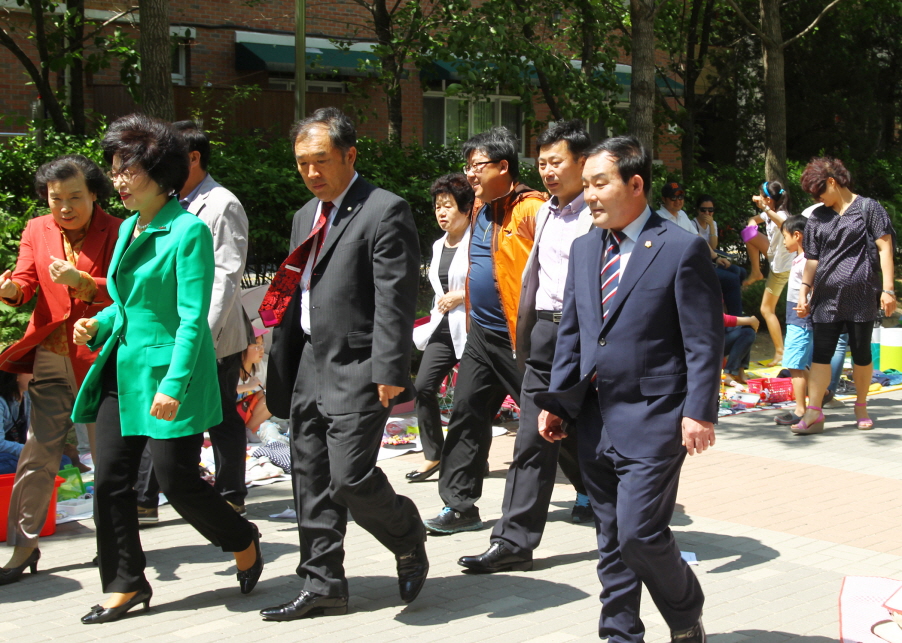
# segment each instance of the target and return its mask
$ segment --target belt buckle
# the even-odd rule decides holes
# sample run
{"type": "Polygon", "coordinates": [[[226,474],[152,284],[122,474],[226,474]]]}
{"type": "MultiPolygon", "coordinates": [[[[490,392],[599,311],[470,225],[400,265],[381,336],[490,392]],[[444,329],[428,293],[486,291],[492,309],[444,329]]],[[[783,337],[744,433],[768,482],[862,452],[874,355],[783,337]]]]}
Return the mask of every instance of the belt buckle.
{"type": "Polygon", "coordinates": [[[553,312],[552,315],[552,319],[553,323],[560,323],[562,315],[562,313],[560,312],[553,312]]]}

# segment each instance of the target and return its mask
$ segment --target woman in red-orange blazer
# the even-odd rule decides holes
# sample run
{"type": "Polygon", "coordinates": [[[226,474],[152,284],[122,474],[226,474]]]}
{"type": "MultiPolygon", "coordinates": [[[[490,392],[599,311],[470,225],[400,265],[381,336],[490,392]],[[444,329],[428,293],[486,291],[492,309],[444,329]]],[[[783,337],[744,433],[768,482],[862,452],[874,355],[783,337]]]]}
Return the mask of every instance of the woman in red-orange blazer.
{"type": "MultiPolygon", "coordinates": [[[[36,305],[23,338],[0,354],[0,371],[35,374],[28,391],[32,402],[29,435],[19,461],[8,514],[7,545],[15,547],[12,558],[0,570],[0,585],[17,581],[28,566],[34,574],[39,557],[38,538],[46,519],[65,440],[73,425],[69,417],[79,388],[96,356],[85,346],[75,346],[72,340],[75,320],[93,316],[112,301],[106,290],[107,274],[121,221],[105,213],[96,202],[112,194],[111,184],[97,165],[82,155],[64,155],[39,168],[36,177],[36,191],[50,206],[51,214],[31,219],[23,233],[15,270],[0,271],[0,301],[18,307],[37,297],[36,305]]],[[[93,447],[93,425],[88,430],[93,447]]]]}

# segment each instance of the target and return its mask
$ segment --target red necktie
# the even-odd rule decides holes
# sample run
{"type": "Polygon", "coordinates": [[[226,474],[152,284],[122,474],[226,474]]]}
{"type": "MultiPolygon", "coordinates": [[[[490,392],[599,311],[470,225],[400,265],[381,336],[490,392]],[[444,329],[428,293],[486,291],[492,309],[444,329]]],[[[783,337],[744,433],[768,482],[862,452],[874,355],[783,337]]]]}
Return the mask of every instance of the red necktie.
{"type": "Polygon", "coordinates": [[[325,234],[320,234],[326,223],[333,206],[332,202],[323,202],[320,209],[320,214],[308,237],[293,251],[281,265],[273,279],[259,309],[260,316],[264,326],[270,327],[279,325],[307,266],[308,261],[315,261],[324,242],[325,234]]]}

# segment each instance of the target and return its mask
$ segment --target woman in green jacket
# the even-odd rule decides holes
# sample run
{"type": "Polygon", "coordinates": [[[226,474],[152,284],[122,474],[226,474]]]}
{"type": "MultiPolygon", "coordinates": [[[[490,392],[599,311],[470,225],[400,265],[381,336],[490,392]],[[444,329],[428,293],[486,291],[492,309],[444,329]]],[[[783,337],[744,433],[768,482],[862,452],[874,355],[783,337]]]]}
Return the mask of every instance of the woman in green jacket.
{"type": "Polygon", "coordinates": [[[212,543],[235,555],[241,592],[250,593],[259,578],[263,565],[257,527],[238,514],[199,476],[198,465],[204,430],[222,421],[214,347],[207,322],[215,264],[210,230],[200,219],[184,210],[175,195],[188,177],[188,152],[180,136],[166,123],[141,115],[130,115],[113,122],[103,141],[104,157],[112,166],[111,176],[125,207],[138,213],[122,223],[109,270],[108,289],[114,303],[93,318],[80,320],[74,325],[74,343],[102,348],[76,399],[73,415],[74,422],[96,422],[95,517],[102,585],[111,598],[81,618],[84,623],[112,622],[140,602],[148,609],[152,591],[144,575],[145,559],[139,539],[135,483],[141,454],[149,443],[160,487],[178,513],[212,543]]]}

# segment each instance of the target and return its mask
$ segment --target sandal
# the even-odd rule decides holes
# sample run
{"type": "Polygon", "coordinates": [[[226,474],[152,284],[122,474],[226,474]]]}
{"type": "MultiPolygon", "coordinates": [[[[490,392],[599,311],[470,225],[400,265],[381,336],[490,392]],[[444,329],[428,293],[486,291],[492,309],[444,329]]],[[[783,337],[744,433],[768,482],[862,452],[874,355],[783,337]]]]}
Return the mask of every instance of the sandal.
{"type": "Polygon", "coordinates": [[[791,411],[785,411],[774,418],[775,423],[778,425],[784,425],[784,426],[797,424],[801,422],[804,417],[796,415],[791,411]]]}
{"type": "Polygon", "coordinates": [[[822,433],[824,430],[825,417],[820,407],[809,405],[807,410],[814,410],[819,412],[818,418],[809,425],[803,418],[799,423],[792,426],[790,430],[794,433],[804,435],[822,433]]]}
{"type": "MultiPolygon", "coordinates": [[[[873,429],[874,423],[869,417],[865,416],[864,418],[856,418],[856,422],[858,430],[868,430],[873,429]]],[[[862,403],[856,402],[854,404],[855,407],[867,407],[867,402],[862,403]]]]}

